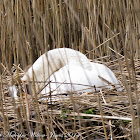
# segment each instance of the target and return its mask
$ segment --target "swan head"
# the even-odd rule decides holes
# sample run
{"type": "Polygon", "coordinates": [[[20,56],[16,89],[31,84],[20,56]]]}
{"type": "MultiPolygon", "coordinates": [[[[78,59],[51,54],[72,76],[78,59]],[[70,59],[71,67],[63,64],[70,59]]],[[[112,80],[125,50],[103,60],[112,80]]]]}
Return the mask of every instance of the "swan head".
{"type": "Polygon", "coordinates": [[[14,85],[9,87],[8,86],[9,91],[15,99],[18,99],[18,95],[19,97],[18,92],[18,88],[14,85]]]}
{"type": "MultiPolygon", "coordinates": [[[[17,100],[20,96],[20,94],[23,94],[23,97],[25,97],[25,93],[22,87],[20,86],[13,85],[13,86],[8,87],[10,93],[11,93],[15,100],[17,100]]],[[[29,86],[30,85],[26,84],[27,94],[30,94],[29,86]]]]}

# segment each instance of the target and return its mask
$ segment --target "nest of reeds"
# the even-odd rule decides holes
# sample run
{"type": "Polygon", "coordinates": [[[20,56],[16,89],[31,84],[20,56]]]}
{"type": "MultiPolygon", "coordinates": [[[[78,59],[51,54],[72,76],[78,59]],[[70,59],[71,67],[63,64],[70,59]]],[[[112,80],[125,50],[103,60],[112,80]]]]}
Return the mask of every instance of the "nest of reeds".
{"type": "Polygon", "coordinates": [[[0,17],[0,74],[1,83],[0,90],[0,139],[54,139],[123,139],[134,140],[140,138],[140,111],[139,107],[140,101],[140,48],[140,9],[139,11],[140,4],[139,0],[127,0],[122,1],[116,0],[62,0],[24,0],[20,1],[16,0],[2,0],[0,8],[1,13],[0,17]],[[66,96],[55,102],[52,101],[50,96],[47,101],[38,101],[39,96],[32,96],[28,103],[27,103],[21,93],[18,100],[15,100],[9,93],[8,87],[12,85],[18,85],[22,86],[20,79],[25,72],[21,69],[34,62],[40,55],[49,50],[60,47],[60,46],[74,49],[86,54],[89,59],[98,60],[110,68],[115,74],[117,79],[121,81],[124,87],[124,91],[120,92],[113,90],[101,90],[100,92],[90,93],[83,95],[82,94],[70,93],[70,97],[66,96]]]}
{"type": "MultiPolygon", "coordinates": [[[[45,139],[45,138],[56,139],[100,139],[106,138],[127,139],[131,138],[132,132],[131,132],[133,125],[132,120],[135,119],[137,120],[138,115],[137,110],[137,98],[139,101],[140,95],[138,92],[140,91],[140,86],[138,83],[136,86],[132,79],[130,81],[126,68],[125,64],[123,65],[122,74],[125,79],[123,79],[119,72],[118,67],[115,62],[111,61],[110,63],[104,63],[113,70],[118,79],[127,87],[124,87],[124,91],[116,91],[115,89],[109,90],[100,90],[100,92],[82,94],[70,93],[69,92],[70,96],[65,96],[54,102],[50,99],[43,101],[38,101],[38,96],[37,98],[33,97],[29,100],[29,107],[25,102],[24,98],[20,97],[16,101],[10,94],[8,88],[10,84],[14,84],[19,82],[19,77],[23,76],[23,70],[18,66],[13,66],[10,72],[6,69],[1,77],[3,84],[2,90],[1,105],[0,121],[1,123],[0,127],[1,137],[25,138],[33,138],[33,137],[45,139]]],[[[140,81],[140,75],[139,77],[140,69],[140,65],[139,61],[136,61],[135,66],[136,77],[136,81],[140,81]]],[[[121,62],[124,60],[120,60],[121,62]]]]}

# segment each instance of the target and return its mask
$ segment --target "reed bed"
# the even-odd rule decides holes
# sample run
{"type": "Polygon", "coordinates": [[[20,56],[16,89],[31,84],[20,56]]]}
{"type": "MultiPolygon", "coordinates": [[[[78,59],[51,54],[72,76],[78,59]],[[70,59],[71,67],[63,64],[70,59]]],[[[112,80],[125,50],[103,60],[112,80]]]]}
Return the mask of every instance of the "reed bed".
{"type": "Polygon", "coordinates": [[[0,74],[1,83],[0,90],[0,139],[122,139],[135,140],[140,138],[140,68],[140,43],[139,39],[140,25],[140,4],[139,0],[132,1],[130,0],[76,0],[39,0],[41,1],[33,0],[13,0],[9,1],[0,1],[0,33],[0,74]],[[49,50],[61,47],[72,48],[85,54],[89,59],[106,65],[114,72],[116,76],[123,85],[124,90],[120,92],[113,90],[102,90],[99,92],[84,94],[71,93],[72,99],[66,96],[55,102],[49,100],[47,101],[38,101],[39,96],[30,98],[29,103],[30,107],[28,108],[21,94],[20,98],[16,101],[10,95],[8,87],[16,83],[20,84],[20,77],[22,77],[27,66],[32,64],[40,55],[49,50]],[[30,113],[27,112],[27,108],[30,113]]]}

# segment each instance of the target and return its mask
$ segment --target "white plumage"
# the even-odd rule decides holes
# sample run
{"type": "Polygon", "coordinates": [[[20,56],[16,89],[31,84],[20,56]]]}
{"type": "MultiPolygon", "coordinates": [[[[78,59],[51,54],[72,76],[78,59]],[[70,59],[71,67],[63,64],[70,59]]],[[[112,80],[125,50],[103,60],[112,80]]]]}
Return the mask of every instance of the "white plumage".
{"type": "MultiPolygon", "coordinates": [[[[71,63],[61,68],[56,72],[50,76],[50,85],[48,84],[48,85],[45,89],[41,91],[42,94],[49,93],[49,92],[51,88],[51,91],[57,90],[53,93],[65,93],[69,91],[82,92],[94,92],[95,90],[98,91],[102,88],[106,88],[111,89],[114,87],[110,84],[112,84],[115,86],[118,91],[122,89],[119,84],[119,83],[114,74],[110,69],[105,66],[101,64],[90,62],[89,62],[87,66],[83,68],[81,65],[73,64],[71,63]],[[107,83],[111,83],[109,84],[107,83]]],[[[49,84],[49,81],[47,81],[48,82],[49,84]]],[[[46,84],[47,86],[47,83],[46,84]]]]}
{"type": "Polygon", "coordinates": [[[45,94],[49,93],[50,89],[52,91],[56,89],[58,89],[53,93],[58,94],[64,92],[71,92],[69,91],[82,92],[80,91],[90,92],[95,91],[95,87],[97,91],[98,90],[102,88],[107,88],[111,89],[113,87],[110,85],[108,85],[108,82],[115,85],[115,87],[119,89],[117,90],[122,90],[117,79],[112,71],[107,67],[102,64],[101,64],[90,62],[88,58],[83,54],[77,51],[71,49],[65,48],[58,48],[60,49],[56,49],[49,51],[38,58],[35,62],[24,75],[21,79],[21,80],[27,82],[35,80],[34,81],[40,82],[38,85],[36,83],[36,90],[39,91],[39,89],[43,87],[44,83],[40,83],[44,81],[51,81],[49,86],[45,87],[41,92],[41,94],[45,94]]]}
{"type": "Polygon", "coordinates": [[[44,54],[39,57],[35,62],[29,69],[21,79],[23,81],[32,81],[33,78],[33,76],[35,81],[42,81],[48,79],[53,73],[69,63],[76,63],[80,64],[84,67],[87,62],[89,62],[88,58],[83,54],[75,50],[74,50],[67,48],[58,48],[60,49],[55,49],[51,50],[44,54]]]}
{"type": "Polygon", "coordinates": [[[13,97],[16,99],[18,99],[17,93],[18,91],[16,86],[14,85],[9,87],[9,91],[11,92],[13,97]]]}

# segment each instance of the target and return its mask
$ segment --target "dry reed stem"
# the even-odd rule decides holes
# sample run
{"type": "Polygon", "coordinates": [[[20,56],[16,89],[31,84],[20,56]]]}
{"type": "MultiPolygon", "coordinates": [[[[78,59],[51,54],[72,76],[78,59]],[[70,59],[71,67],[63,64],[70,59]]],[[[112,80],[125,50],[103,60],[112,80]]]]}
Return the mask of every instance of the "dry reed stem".
{"type": "MultiPolygon", "coordinates": [[[[59,126],[58,131],[61,127],[61,134],[68,135],[65,133],[74,133],[82,139],[87,138],[103,138],[104,136],[103,127],[101,121],[101,117],[99,113],[99,107],[97,101],[97,94],[92,93],[81,96],[72,93],[73,96],[72,101],[67,97],[54,102],[52,107],[49,106],[50,101],[44,101],[38,102],[39,95],[34,94],[29,101],[31,105],[30,112],[31,115],[36,116],[28,120],[26,117],[26,107],[22,95],[17,102],[12,97],[6,96],[9,94],[8,87],[14,84],[20,83],[20,77],[22,77],[24,73],[23,69],[29,64],[31,65],[38,57],[46,51],[59,47],[69,47],[78,50],[87,55],[88,58],[92,60],[107,65],[112,70],[113,70],[118,79],[124,84],[125,91],[119,92],[111,90],[102,90],[100,98],[104,121],[105,126],[107,130],[107,134],[110,134],[113,139],[138,139],[140,136],[140,114],[139,110],[140,98],[140,48],[139,39],[140,23],[139,10],[140,4],[139,0],[131,1],[112,1],[108,0],[92,1],[83,0],[79,1],[58,0],[58,1],[53,0],[43,1],[30,0],[29,2],[25,1],[2,1],[0,8],[1,13],[0,17],[0,64],[1,79],[0,96],[0,132],[6,134],[6,130],[10,131],[10,129],[26,134],[25,129],[29,131],[27,122],[29,121],[36,124],[36,131],[41,130],[43,125],[45,126],[47,138],[50,139],[50,133],[53,132],[55,134],[54,139],[58,139],[56,130],[56,126],[59,126]],[[73,111],[74,103],[80,105],[78,113],[73,111]],[[94,109],[93,114],[86,114],[85,111],[89,111],[89,109],[94,109]],[[111,120],[112,126],[107,122],[111,120]],[[50,108],[52,109],[50,113],[50,108]]],[[[75,138],[72,135],[68,138],[75,138]]],[[[33,124],[30,129],[34,129],[33,124]]]]}

